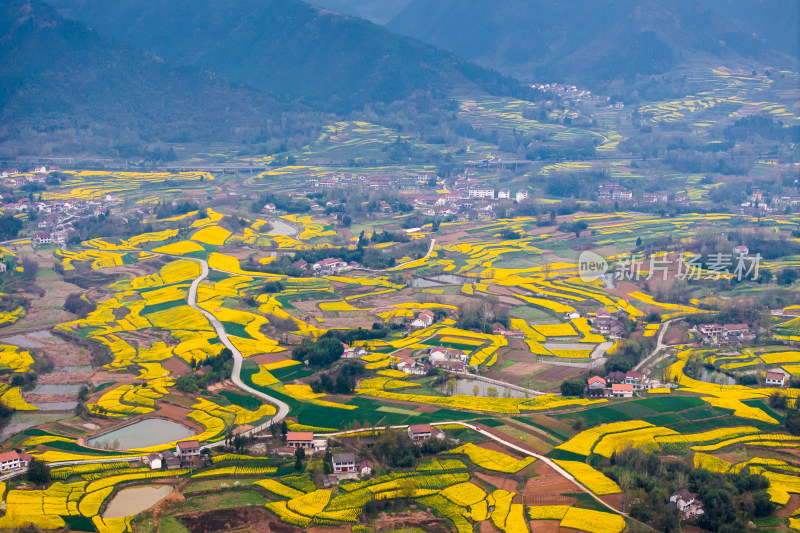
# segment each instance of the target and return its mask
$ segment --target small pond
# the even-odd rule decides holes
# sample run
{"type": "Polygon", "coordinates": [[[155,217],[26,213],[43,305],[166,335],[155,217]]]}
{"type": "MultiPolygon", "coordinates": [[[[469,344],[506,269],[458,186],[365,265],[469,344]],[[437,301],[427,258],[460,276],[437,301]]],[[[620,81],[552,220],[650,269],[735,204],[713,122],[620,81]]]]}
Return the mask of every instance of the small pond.
{"type": "Polygon", "coordinates": [[[297,234],[297,231],[294,227],[283,221],[278,219],[273,220],[268,220],[272,228],[268,233],[270,235],[275,235],[292,236],[297,234]]]}
{"type": "Polygon", "coordinates": [[[87,440],[87,444],[93,447],[126,450],[130,449],[150,447],[192,437],[196,434],[187,427],[173,421],[152,417],[87,440]]]}
{"type": "Polygon", "coordinates": [[[408,283],[412,287],[435,287],[442,286],[443,284],[426,279],[422,278],[414,278],[408,283]]]}
{"type": "Polygon", "coordinates": [[[105,519],[136,515],[152,507],[161,500],[170,494],[175,488],[169,485],[158,485],[156,486],[142,486],[126,488],[118,492],[111,500],[107,506],[102,516],[105,519]]]}
{"type": "Polygon", "coordinates": [[[431,279],[447,284],[462,284],[467,283],[473,281],[473,279],[468,278],[461,276],[450,274],[442,274],[437,276],[432,277],[431,279]]]}
{"type": "MultiPolygon", "coordinates": [[[[475,387],[478,386],[477,396],[485,397],[489,397],[488,389],[492,387],[497,391],[497,396],[502,397],[506,396],[514,398],[525,398],[525,393],[520,391],[502,386],[489,383],[479,380],[467,378],[457,378],[455,394],[473,396],[475,395],[475,387]]],[[[436,388],[441,392],[446,392],[446,383],[436,388]]]]}
{"type": "Polygon", "coordinates": [[[74,415],[73,411],[17,411],[13,413],[7,424],[0,429],[0,442],[3,442],[12,436],[32,427],[47,423],[72,417],[74,415]]]}
{"type": "Polygon", "coordinates": [[[43,385],[37,385],[31,392],[34,394],[46,395],[67,394],[78,394],[81,388],[85,384],[45,384],[43,385]]]}

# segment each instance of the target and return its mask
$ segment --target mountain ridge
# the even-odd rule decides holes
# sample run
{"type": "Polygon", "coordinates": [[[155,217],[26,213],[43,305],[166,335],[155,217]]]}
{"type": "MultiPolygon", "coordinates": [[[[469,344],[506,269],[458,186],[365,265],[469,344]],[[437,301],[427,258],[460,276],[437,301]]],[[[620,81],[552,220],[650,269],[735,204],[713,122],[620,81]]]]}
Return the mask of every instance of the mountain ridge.
{"type": "Polygon", "coordinates": [[[745,6],[732,0],[675,0],[666,4],[650,0],[610,0],[604,3],[568,0],[557,3],[538,0],[414,0],[386,26],[390,29],[420,39],[527,81],[542,79],[596,84],[643,75],[661,74],[674,69],[698,64],[733,63],[744,65],[771,62],[796,65],[800,51],[790,35],[797,35],[799,1],[758,0],[745,6]]]}
{"type": "Polygon", "coordinates": [[[360,108],[372,102],[388,102],[404,98],[420,90],[448,90],[463,83],[488,92],[511,92],[518,86],[517,82],[420,41],[397,34],[363,19],[340,14],[296,0],[182,0],[162,1],[120,0],[110,3],[99,0],[54,0],[53,5],[62,12],[127,45],[150,51],[167,60],[212,71],[235,82],[281,99],[296,100],[326,110],[341,112],[360,108]]]}

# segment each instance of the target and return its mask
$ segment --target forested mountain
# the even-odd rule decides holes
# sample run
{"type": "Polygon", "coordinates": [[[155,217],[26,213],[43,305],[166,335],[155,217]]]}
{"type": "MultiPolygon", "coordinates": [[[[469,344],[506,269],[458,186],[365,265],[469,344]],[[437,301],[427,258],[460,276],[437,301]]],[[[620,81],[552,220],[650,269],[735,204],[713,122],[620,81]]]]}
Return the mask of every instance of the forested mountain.
{"type": "Polygon", "coordinates": [[[378,24],[386,24],[407,6],[411,0],[312,0],[310,3],[341,13],[357,16],[369,20],[378,24]]]}
{"type": "Polygon", "coordinates": [[[24,147],[22,154],[35,150],[45,154],[51,151],[77,153],[93,152],[120,155],[137,155],[144,143],[207,141],[264,141],[278,131],[269,132],[269,121],[279,122],[288,106],[275,103],[266,96],[237,88],[215,75],[192,68],[177,68],[149,54],[119,45],[75,21],[63,19],[53,8],[36,0],[8,0],[0,4],[0,141],[4,158],[14,156],[24,147]]]}
{"type": "Polygon", "coordinates": [[[581,0],[414,0],[386,26],[390,29],[417,38],[524,80],[570,81],[597,83],[644,74],[659,74],[684,66],[735,64],[748,66],[760,63],[778,67],[796,63],[800,51],[797,40],[800,0],[669,0],[611,0],[604,2],[581,0]]]}
{"type": "Polygon", "coordinates": [[[465,85],[493,92],[509,92],[517,83],[429,45],[394,33],[365,20],[336,13],[296,0],[87,0],[58,0],[53,4],[65,14],[76,18],[100,32],[131,46],[150,51],[171,62],[199,67],[226,77],[232,81],[283,99],[299,99],[319,109],[345,111],[373,102],[385,102],[403,98],[418,90],[440,90],[465,85]]]}

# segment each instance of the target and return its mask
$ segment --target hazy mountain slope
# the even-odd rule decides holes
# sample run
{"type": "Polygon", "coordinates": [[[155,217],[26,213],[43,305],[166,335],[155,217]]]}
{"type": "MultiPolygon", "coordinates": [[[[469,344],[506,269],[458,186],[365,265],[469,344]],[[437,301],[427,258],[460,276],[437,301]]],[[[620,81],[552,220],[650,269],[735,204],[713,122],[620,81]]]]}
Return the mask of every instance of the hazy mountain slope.
{"type": "Polygon", "coordinates": [[[411,4],[386,26],[390,29],[420,39],[523,79],[542,78],[588,82],[599,82],[645,74],[661,73],[686,64],[750,64],[757,62],[780,64],[795,64],[799,53],[797,39],[800,0],[673,0],[666,2],[651,0],[611,0],[604,2],[585,0],[562,0],[558,2],[539,0],[412,0],[411,4]]]}
{"type": "Polygon", "coordinates": [[[369,20],[378,24],[385,24],[397,15],[409,4],[411,0],[313,0],[310,3],[341,13],[357,16],[369,20]]]}
{"type": "Polygon", "coordinates": [[[65,13],[122,42],[154,53],[173,62],[192,65],[215,72],[232,80],[283,98],[297,98],[332,110],[345,110],[375,101],[390,101],[405,97],[419,89],[444,89],[471,82],[482,88],[496,91],[515,83],[429,45],[391,32],[368,21],[335,13],[295,0],[92,0],[57,0],[54,4],[65,13]]]}
{"type": "Polygon", "coordinates": [[[147,54],[121,46],[89,29],[81,23],[61,18],[52,8],[36,0],[9,0],[0,4],[0,131],[0,140],[6,148],[29,150],[35,146],[49,146],[79,152],[83,149],[105,151],[115,146],[135,145],[141,142],[250,139],[257,137],[270,113],[282,109],[261,95],[234,88],[214,75],[191,69],[177,69],[147,54]]]}

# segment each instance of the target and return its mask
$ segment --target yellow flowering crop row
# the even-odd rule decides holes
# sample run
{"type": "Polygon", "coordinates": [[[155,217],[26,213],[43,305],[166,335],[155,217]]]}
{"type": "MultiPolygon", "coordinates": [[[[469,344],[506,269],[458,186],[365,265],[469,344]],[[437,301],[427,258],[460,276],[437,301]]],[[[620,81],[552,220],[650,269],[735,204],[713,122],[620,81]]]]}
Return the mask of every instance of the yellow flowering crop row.
{"type": "Polygon", "coordinates": [[[787,446],[800,446],[800,436],[787,435],[781,434],[765,434],[748,435],[725,440],[714,444],[693,446],[692,449],[696,451],[715,451],[732,445],[739,444],[766,446],[771,442],[775,442],[787,446]]]}
{"type": "Polygon", "coordinates": [[[467,455],[473,463],[482,468],[489,470],[506,473],[515,473],[530,465],[536,460],[531,457],[519,460],[501,452],[480,447],[471,443],[467,443],[447,453],[462,454],[467,455]]]}
{"type": "Polygon", "coordinates": [[[599,495],[615,494],[621,492],[620,487],[612,480],[605,475],[588,464],[575,461],[554,461],[561,467],[572,475],[592,492],[599,495]]]}
{"type": "Polygon", "coordinates": [[[226,240],[230,237],[231,233],[229,230],[216,225],[209,225],[198,230],[191,236],[191,240],[202,243],[211,245],[220,246],[224,244],[226,240]]]}
{"type": "Polygon", "coordinates": [[[283,501],[276,502],[269,502],[264,506],[271,511],[282,521],[302,528],[306,528],[310,524],[312,519],[290,510],[287,506],[287,502],[283,501]]]}
{"type": "Polygon", "coordinates": [[[221,475],[236,475],[240,476],[264,474],[269,474],[277,472],[277,467],[256,467],[234,466],[227,466],[204,471],[195,474],[191,477],[205,477],[221,475]]]}
{"type": "Polygon", "coordinates": [[[369,309],[362,309],[354,307],[345,301],[339,301],[335,302],[321,302],[318,304],[319,308],[323,311],[369,311],[369,309]]]}
{"type": "Polygon", "coordinates": [[[27,315],[24,307],[20,306],[15,309],[9,312],[0,312],[0,326],[12,324],[27,315]]]}
{"type": "Polygon", "coordinates": [[[303,492],[284,484],[279,481],[274,479],[266,478],[253,483],[272,493],[288,498],[296,498],[302,496],[303,492]]]}
{"type": "Polygon", "coordinates": [[[626,528],[626,524],[624,520],[621,516],[609,513],[574,507],[570,507],[560,522],[561,528],[570,528],[591,533],[618,533],[622,531],[626,528]]]}
{"type": "Polygon", "coordinates": [[[628,446],[641,448],[646,452],[658,450],[659,446],[654,437],[665,435],[674,435],[678,433],[668,428],[654,426],[637,429],[621,433],[614,433],[606,435],[600,440],[594,448],[592,452],[608,457],[628,446]]]}
{"type": "Polygon", "coordinates": [[[188,240],[185,240],[161,246],[153,249],[153,252],[155,252],[172,255],[182,255],[190,253],[203,251],[205,249],[196,242],[188,240]]]}
{"type": "Polygon", "coordinates": [[[445,488],[440,494],[462,507],[473,505],[486,498],[486,494],[483,489],[469,482],[465,482],[445,488]]]}
{"type": "Polygon", "coordinates": [[[7,407],[20,411],[33,411],[38,410],[38,408],[26,402],[22,397],[20,387],[10,387],[0,397],[0,402],[7,407]]]}
{"type": "Polygon", "coordinates": [[[383,376],[360,380],[359,387],[363,389],[384,389],[388,390],[419,386],[419,383],[412,383],[398,380],[383,376]]]}
{"type": "Polygon", "coordinates": [[[556,448],[586,456],[590,455],[596,443],[605,435],[615,433],[629,431],[642,428],[655,427],[651,424],[643,421],[636,420],[610,423],[586,430],[582,431],[566,442],[561,444],[556,448]]]}
{"type": "Polygon", "coordinates": [[[696,452],[693,459],[693,464],[695,468],[702,468],[719,473],[725,473],[730,469],[731,465],[729,462],[708,454],[696,452]]]}

